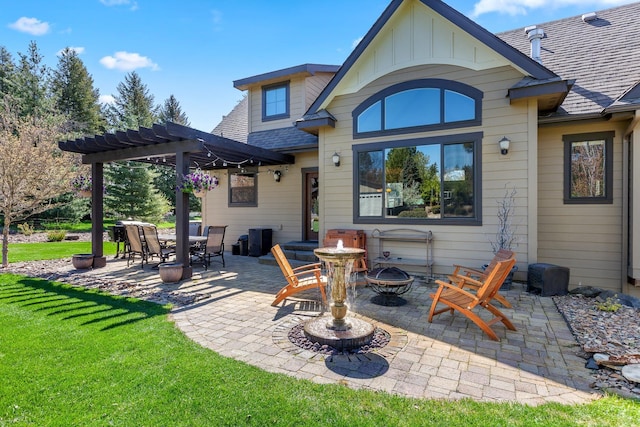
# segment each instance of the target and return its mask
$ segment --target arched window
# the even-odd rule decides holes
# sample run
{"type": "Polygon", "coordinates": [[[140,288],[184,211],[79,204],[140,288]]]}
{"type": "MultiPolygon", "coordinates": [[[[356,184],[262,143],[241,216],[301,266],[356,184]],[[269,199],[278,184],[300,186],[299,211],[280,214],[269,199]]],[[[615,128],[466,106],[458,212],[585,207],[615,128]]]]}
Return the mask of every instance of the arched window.
{"type": "Polygon", "coordinates": [[[481,124],[482,99],[482,92],[466,84],[442,79],[421,79],[401,83],[391,86],[377,93],[366,100],[353,111],[353,126],[354,138],[361,138],[381,135],[411,133],[430,130],[476,126],[481,124]]]}

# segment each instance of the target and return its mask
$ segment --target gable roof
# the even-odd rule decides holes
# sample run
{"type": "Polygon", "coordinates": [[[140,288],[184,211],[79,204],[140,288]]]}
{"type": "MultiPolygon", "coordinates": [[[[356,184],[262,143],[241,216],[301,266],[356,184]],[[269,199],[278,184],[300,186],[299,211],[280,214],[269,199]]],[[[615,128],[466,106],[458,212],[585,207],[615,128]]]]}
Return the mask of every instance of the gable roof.
{"type": "MultiPolygon", "coordinates": [[[[557,118],[570,115],[602,115],[614,110],[638,108],[639,101],[633,89],[640,80],[640,26],[637,21],[640,14],[640,2],[597,12],[597,19],[584,23],[580,15],[537,25],[545,31],[545,36],[541,42],[541,55],[542,63],[564,79],[575,79],[575,84],[565,99],[560,109],[551,116],[557,118]]],[[[530,50],[530,44],[522,28],[498,34],[501,39],[525,53],[530,50]]]]}
{"type": "MultiPolygon", "coordinates": [[[[543,80],[560,79],[557,75],[525,54],[509,45],[499,38],[440,0],[418,0],[422,3],[440,15],[507,59],[516,66],[535,79],[543,80]]],[[[405,0],[393,0],[367,33],[362,40],[350,55],[334,77],[308,109],[307,114],[312,115],[318,113],[332,96],[333,91],[347,74],[362,54],[368,47],[405,0]]],[[[304,123],[298,122],[301,128],[305,127],[304,123]]]]}

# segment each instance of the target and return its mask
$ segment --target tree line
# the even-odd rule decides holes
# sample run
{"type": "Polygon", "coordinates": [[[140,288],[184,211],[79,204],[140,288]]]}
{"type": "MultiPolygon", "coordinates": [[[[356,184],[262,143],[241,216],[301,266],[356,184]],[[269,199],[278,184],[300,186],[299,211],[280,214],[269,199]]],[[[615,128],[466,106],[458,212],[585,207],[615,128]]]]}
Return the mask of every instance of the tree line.
{"type": "MultiPolygon", "coordinates": [[[[113,104],[100,104],[100,93],[75,49],[67,48],[60,52],[55,68],[47,67],[35,41],[31,41],[26,51],[13,56],[4,46],[0,46],[0,215],[3,220],[3,266],[7,265],[7,245],[10,226],[36,215],[43,218],[61,218],[74,221],[89,216],[91,201],[76,196],[71,190],[70,184],[72,177],[90,174],[90,166],[81,164],[80,156],[58,150],[57,141],[142,127],[150,127],[155,123],[172,122],[187,126],[191,123],[173,94],[159,105],[155,105],[154,97],[135,71],[128,73],[118,85],[113,104]]],[[[165,166],[126,161],[105,164],[105,213],[112,218],[130,218],[158,221],[175,206],[175,170],[165,166]]],[[[194,209],[200,209],[198,198],[189,201],[194,209]]]]}

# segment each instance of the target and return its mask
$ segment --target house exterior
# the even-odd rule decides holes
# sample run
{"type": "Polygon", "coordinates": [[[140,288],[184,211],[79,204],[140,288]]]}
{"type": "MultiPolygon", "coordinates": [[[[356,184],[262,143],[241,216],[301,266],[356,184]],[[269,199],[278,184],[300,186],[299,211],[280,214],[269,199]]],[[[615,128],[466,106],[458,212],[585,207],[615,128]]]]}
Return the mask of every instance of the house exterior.
{"type": "MultiPolygon", "coordinates": [[[[232,240],[255,227],[272,228],[274,243],[321,238],[328,229],[360,229],[372,238],[375,230],[405,229],[433,232],[434,274],[451,273],[453,264],[481,265],[490,259],[498,223],[497,211],[506,194],[514,194],[513,224],[517,240],[518,279],[525,279],[529,263],[552,263],[571,269],[570,288],[590,285],[639,295],[640,263],[640,201],[633,197],[635,188],[640,188],[640,174],[633,172],[640,163],[640,149],[634,147],[634,133],[639,122],[640,32],[633,20],[640,12],[638,3],[493,35],[441,1],[429,0],[393,0],[342,66],[307,64],[234,81],[234,86],[247,95],[212,133],[245,142],[237,135],[240,117],[246,117],[246,143],[295,156],[295,164],[265,167],[250,161],[233,165],[220,177],[222,186],[206,196],[202,216],[205,224],[228,224],[227,237],[232,240]],[[508,150],[498,145],[508,140],[508,150]]],[[[399,241],[384,244],[396,257],[412,257],[419,248],[399,241]]],[[[368,238],[369,253],[378,256],[376,239],[368,238]]]]}

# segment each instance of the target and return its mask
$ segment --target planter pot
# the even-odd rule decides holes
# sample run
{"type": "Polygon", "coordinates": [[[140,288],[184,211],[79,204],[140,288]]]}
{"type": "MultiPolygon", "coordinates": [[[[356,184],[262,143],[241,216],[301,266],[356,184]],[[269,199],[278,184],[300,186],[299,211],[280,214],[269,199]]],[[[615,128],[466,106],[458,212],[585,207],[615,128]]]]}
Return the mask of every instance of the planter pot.
{"type": "Polygon", "coordinates": [[[93,254],[75,254],[72,258],[72,263],[75,269],[87,269],[92,268],[93,264],[94,258],[93,254]]]}
{"type": "Polygon", "coordinates": [[[204,198],[206,194],[206,191],[196,191],[195,190],[194,195],[199,198],[204,198]]]}
{"type": "Polygon", "coordinates": [[[183,264],[171,262],[172,263],[161,263],[158,267],[161,280],[165,283],[174,283],[178,282],[182,279],[183,269],[183,264]]]}
{"type": "Polygon", "coordinates": [[[89,190],[85,191],[78,191],[77,195],[78,194],[81,197],[90,198],[92,196],[92,192],[89,190]]]}

